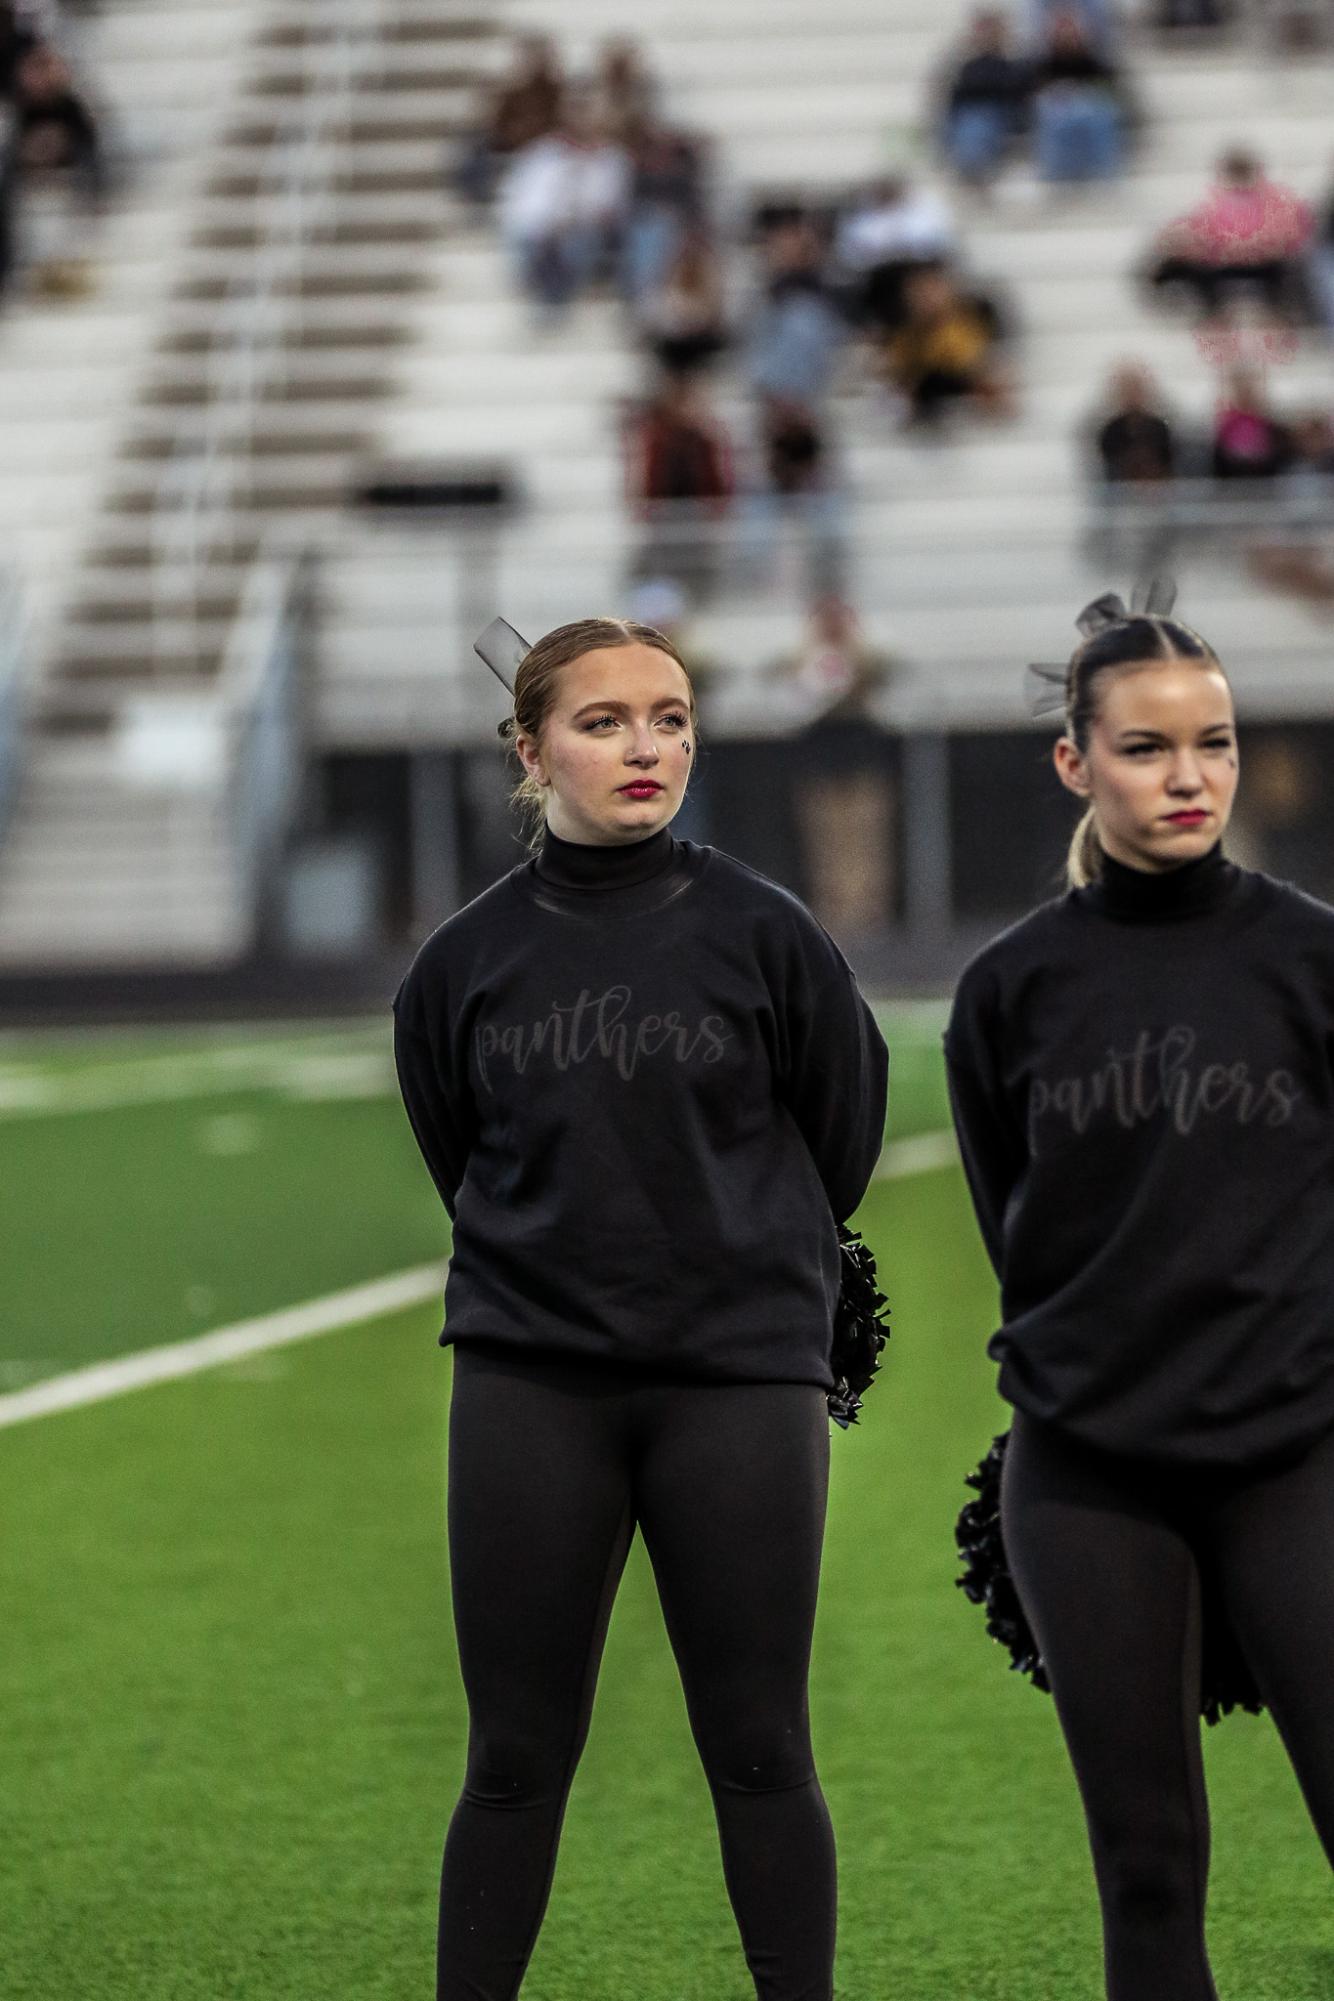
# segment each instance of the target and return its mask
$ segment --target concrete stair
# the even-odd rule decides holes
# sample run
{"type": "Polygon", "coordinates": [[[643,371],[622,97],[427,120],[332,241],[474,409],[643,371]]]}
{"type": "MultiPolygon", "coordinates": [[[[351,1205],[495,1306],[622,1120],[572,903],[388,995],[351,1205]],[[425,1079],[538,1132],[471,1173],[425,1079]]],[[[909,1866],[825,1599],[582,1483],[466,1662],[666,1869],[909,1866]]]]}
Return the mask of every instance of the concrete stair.
{"type": "Polygon", "coordinates": [[[16,821],[0,853],[0,968],[42,971],[155,963],[202,966],[238,957],[249,944],[251,917],[238,880],[230,827],[218,801],[188,793],[156,792],[131,786],[118,774],[110,745],[97,737],[71,742],[43,736],[32,747],[23,773],[16,821]]]}

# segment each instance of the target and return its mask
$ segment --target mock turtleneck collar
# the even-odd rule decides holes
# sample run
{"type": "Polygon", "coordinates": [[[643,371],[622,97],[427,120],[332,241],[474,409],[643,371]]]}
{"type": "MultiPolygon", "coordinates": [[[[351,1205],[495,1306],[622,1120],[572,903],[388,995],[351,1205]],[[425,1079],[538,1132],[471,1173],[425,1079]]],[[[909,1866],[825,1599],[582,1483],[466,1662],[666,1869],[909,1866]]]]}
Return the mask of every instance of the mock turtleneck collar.
{"type": "Polygon", "coordinates": [[[1241,878],[1241,871],[1225,858],[1218,843],[1204,855],[1167,871],[1155,872],[1130,867],[1103,853],[1100,875],[1082,894],[1092,908],[1122,921],[1176,920],[1205,914],[1222,907],[1231,898],[1241,878]]]}
{"type": "Polygon", "coordinates": [[[570,842],[555,835],[547,825],[536,858],[536,874],[544,881],[565,890],[598,891],[621,888],[646,882],[670,868],[674,859],[674,840],[667,826],[645,839],[625,844],[594,845],[570,842]]]}

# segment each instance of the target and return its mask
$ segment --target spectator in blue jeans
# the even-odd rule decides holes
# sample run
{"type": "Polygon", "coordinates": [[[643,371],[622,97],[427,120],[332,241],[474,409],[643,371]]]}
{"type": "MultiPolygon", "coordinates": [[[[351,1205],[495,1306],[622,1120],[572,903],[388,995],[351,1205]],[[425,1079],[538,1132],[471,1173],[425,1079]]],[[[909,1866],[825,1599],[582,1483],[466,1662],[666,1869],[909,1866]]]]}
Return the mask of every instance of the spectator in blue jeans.
{"type": "Polygon", "coordinates": [[[650,119],[630,130],[623,140],[630,162],[629,210],[622,251],[622,289],[630,305],[637,306],[664,282],[691,227],[703,218],[706,208],[704,149],[698,139],[650,119]]]}
{"type": "Polygon", "coordinates": [[[1008,19],[1000,9],[984,8],[972,15],[963,57],[947,82],[942,129],[943,146],[951,164],[965,182],[985,187],[1002,165],[1026,125],[1032,82],[1031,65],[1011,53],[1008,19]]]}
{"type": "Polygon", "coordinates": [[[1068,8],[1052,16],[1046,48],[1035,65],[1035,133],[1038,170],[1044,181],[1065,182],[1112,178],[1120,171],[1125,152],[1125,118],[1118,71],[1112,62],[1094,50],[1075,10],[1068,8]]]}
{"type": "Polygon", "coordinates": [[[825,399],[848,335],[848,325],[823,274],[824,252],[818,232],[805,216],[796,214],[770,227],[764,240],[765,286],[746,327],[744,369],[750,388],[764,398],[779,398],[818,410],[825,399]]]}
{"type": "Polygon", "coordinates": [[[592,281],[612,266],[618,252],[629,203],[630,165],[624,149],[608,141],[587,99],[571,97],[560,129],[522,149],[513,160],[497,194],[500,229],[522,285],[533,301],[544,324],[555,320],[592,281]]]}

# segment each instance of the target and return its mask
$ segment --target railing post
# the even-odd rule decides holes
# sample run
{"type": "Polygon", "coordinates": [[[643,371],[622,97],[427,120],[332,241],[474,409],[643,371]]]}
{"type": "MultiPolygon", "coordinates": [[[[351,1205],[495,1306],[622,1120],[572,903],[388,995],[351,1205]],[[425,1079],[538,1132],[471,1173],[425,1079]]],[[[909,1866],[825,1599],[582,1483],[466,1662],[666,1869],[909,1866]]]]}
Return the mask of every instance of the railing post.
{"type": "Polygon", "coordinates": [[[410,820],[412,919],[415,931],[423,935],[453,913],[461,903],[461,864],[459,834],[458,751],[449,749],[413,752],[410,764],[410,820]]]}
{"type": "Polygon", "coordinates": [[[22,604],[17,583],[6,577],[0,577],[0,843],[4,838],[16,798],[21,768],[23,715],[23,653],[26,631],[22,604]]]}
{"type": "Polygon", "coordinates": [[[948,737],[939,727],[907,732],[902,741],[902,807],[905,927],[910,937],[925,946],[944,938],[952,924],[952,843],[948,737]]]}

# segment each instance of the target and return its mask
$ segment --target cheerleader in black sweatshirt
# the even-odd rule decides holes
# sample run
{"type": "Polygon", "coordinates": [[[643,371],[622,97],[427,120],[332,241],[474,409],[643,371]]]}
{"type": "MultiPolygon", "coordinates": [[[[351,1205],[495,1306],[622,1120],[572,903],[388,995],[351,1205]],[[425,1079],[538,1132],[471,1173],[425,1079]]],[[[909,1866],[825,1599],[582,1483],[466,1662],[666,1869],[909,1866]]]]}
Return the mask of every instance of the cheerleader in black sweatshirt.
{"type": "Polygon", "coordinates": [[[1239,774],[1232,696],[1214,651],[1182,624],[1101,600],[1080,620],[1087,637],[1065,674],[1065,732],[1054,752],[1060,779],[1089,804],[1072,848],[1069,892],[994,941],[964,972],[945,1040],[956,1123],[981,1231],[1001,1282],[1002,1323],[990,1346],[1015,1415],[1001,1482],[1001,1523],[1010,1570],[1052,1688],[1085,1807],[1103,1916],[1110,2001],[1212,2001],[1204,1922],[1209,1835],[1200,1743],[1202,1628],[1215,1607],[1281,1733],[1321,1839],[1334,1860],[1334,909],[1226,860],[1221,847],[1239,774]]]}
{"type": "Polygon", "coordinates": [[[467,1776],[445,1843],[436,1990],[442,2001],[506,2001],[518,1992],[544,1911],[568,1787],[584,1741],[607,1620],[634,1528],[643,1531],[716,1810],[726,1879],[757,1993],[771,2001],[827,2001],[832,1992],[835,1848],[809,1745],[806,1688],[827,1483],[831,1318],[841,1270],[837,1228],[864,1194],[882,1142],[888,1058],[841,953],[795,898],[732,859],[671,836],[693,757],[695,710],[689,679],[672,645],[650,627],[593,619],[558,629],[526,654],[516,680],[512,740],[546,827],[538,853],[436,931],[421,949],[396,999],[396,1049],[405,1108],[454,1228],[443,1339],[455,1346],[449,1469],[449,1528],[456,1631],[471,1720],[467,1776]]]}

